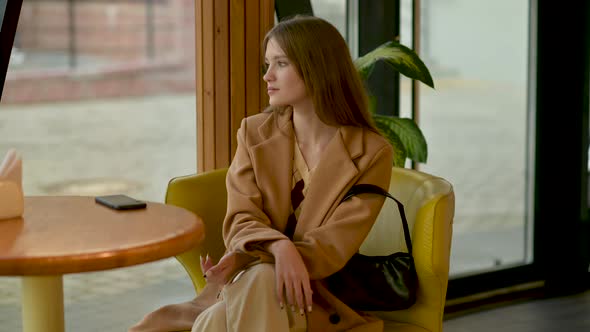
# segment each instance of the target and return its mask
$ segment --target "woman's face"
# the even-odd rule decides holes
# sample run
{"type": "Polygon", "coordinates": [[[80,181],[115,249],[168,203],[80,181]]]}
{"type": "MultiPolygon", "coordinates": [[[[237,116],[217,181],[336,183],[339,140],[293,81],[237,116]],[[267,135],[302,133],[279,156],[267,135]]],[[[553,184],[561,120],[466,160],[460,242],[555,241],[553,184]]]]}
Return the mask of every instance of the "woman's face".
{"type": "Polygon", "coordinates": [[[265,62],[268,69],[263,77],[267,84],[267,90],[269,97],[269,103],[273,106],[285,106],[290,105],[296,108],[298,104],[310,102],[310,98],[307,94],[305,84],[297,72],[296,67],[272,37],[267,44],[265,56],[265,62]]]}

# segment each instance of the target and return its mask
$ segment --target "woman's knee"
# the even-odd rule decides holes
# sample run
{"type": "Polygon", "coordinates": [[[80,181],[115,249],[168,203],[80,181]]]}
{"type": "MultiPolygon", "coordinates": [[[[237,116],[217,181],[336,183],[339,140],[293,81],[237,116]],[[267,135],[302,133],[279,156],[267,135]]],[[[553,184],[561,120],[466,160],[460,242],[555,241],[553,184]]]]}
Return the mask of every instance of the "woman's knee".
{"type": "Polygon", "coordinates": [[[194,322],[191,332],[209,331],[210,330],[218,331],[222,331],[226,330],[226,305],[224,301],[219,301],[205,310],[198,316],[194,322]]]}
{"type": "Polygon", "coordinates": [[[253,279],[252,282],[253,282],[265,285],[274,285],[275,281],[275,270],[273,264],[262,263],[264,264],[258,264],[251,267],[244,273],[246,274],[250,274],[249,278],[253,279]]]}

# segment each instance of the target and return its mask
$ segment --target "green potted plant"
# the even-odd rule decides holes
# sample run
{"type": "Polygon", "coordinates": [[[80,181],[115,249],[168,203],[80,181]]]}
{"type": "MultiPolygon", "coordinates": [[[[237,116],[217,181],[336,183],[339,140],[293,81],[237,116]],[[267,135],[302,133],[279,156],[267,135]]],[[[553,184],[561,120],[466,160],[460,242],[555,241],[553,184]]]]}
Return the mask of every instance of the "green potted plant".
{"type": "MultiPolygon", "coordinates": [[[[414,161],[423,163],[427,161],[427,143],[421,130],[412,119],[392,116],[388,116],[376,114],[373,104],[370,108],[374,120],[378,128],[394,147],[396,153],[394,158],[393,165],[399,167],[404,167],[406,158],[414,161]]],[[[355,64],[363,80],[367,80],[377,62],[383,61],[392,67],[401,74],[411,79],[414,79],[422,82],[428,86],[434,88],[433,80],[427,67],[415,52],[407,47],[395,41],[388,41],[361,57],[355,60],[355,64]]]]}

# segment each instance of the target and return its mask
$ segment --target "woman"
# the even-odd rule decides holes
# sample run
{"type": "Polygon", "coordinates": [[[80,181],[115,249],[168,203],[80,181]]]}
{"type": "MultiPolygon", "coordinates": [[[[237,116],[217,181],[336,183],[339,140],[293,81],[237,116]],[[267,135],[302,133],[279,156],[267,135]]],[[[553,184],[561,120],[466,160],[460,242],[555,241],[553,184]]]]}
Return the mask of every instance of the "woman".
{"type": "MultiPolygon", "coordinates": [[[[347,45],[335,28],[324,20],[311,17],[297,17],[280,23],[269,32],[263,42],[267,69],[264,78],[268,85],[269,111],[244,120],[238,132],[238,148],[227,177],[228,208],[224,226],[224,239],[229,252],[239,251],[275,263],[254,265],[223,289],[223,300],[201,314],[196,321],[192,331],[206,331],[233,322],[244,331],[249,325],[259,331],[281,331],[300,324],[304,327],[337,330],[375,326],[378,331],[380,324],[356,313],[332,296],[321,280],[338,271],[359,248],[370,229],[383,203],[383,197],[363,195],[341,204],[340,200],[354,183],[372,183],[388,189],[392,163],[392,147],[379,135],[371,122],[363,87],[348,51],[347,45]]],[[[213,274],[218,270],[214,266],[206,275],[213,274]]]]}
{"type": "Polygon", "coordinates": [[[341,269],[359,248],[372,226],[383,204],[384,198],[378,195],[359,195],[340,204],[341,199],[355,183],[370,183],[388,189],[392,164],[392,146],[376,131],[367,109],[367,97],[344,40],[332,25],[319,18],[299,16],[277,24],[266,36],[263,43],[267,69],[263,78],[267,83],[270,107],[264,112],[244,119],[237,134],[238,148],[227,174],[228,207],[222,231],[228,252],[215,267],[208,259],[201,264],[211,288],[222,289],[216,302],[197,316],[192,331],[383,331],[382,322],[370,316],[356,312],[341,302],[328,291],[322,280],[341,269]]]}

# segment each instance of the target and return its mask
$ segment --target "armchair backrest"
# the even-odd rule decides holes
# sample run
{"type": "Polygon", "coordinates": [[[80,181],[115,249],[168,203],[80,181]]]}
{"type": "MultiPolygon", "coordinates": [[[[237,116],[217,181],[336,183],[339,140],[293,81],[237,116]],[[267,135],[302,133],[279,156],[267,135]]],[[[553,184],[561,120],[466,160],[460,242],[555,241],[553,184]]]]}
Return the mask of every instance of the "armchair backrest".
{"type": "Polygon", "coordinates": [[[185,268],[189,274],[197,292],[201,291],[206,283],[200,268],[199,256],[209,254],[216,262],[224,255],[225,248],[222,236],[222,224],[226,213],[227,199],[227,193],[225,183],[227,168],[212,171],[173,178],[169,181],[166,194],[165,203],[185,208],[197,214],[202,218],[205,228],[205,238],[200,246],[176,257],[185,268]]]}
{"type": "MultiPolygon", "coordinates": [[[[450,253],[455,202],[452,185],[444,179],[425,173],[409,169],[393,167],[389,192],[403,203],[411,232],[414,259],[419,280],[417,302],[410,309],[388,312],[375,313],[383,319],[417,325],[431,332],[442,332],[442,323],[448,280],[450,253]]],[[[406,251],[400,215],[393,200],[387,200],[376,222],[367,238],[361,247],[361,253],[368,255],[386,255],[399,251],[406,251]]]]}

